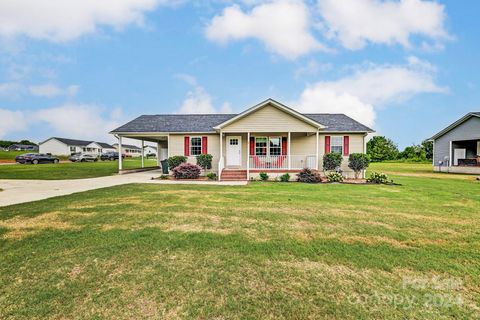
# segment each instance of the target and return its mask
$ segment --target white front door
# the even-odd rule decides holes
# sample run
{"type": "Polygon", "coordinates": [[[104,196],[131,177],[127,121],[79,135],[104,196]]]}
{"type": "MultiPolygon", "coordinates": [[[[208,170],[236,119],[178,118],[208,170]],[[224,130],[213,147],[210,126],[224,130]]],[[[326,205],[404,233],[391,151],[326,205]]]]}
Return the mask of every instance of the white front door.
{"type": "Polygon", "coordinates": [[[227,143],[226,150],[226,156],[227,156],[226,160],[227,166],[241,166],[241,159],[242,141],[241,136],[227,136],[226,143],[227,143]]]}
{"type": "Polygon", "coordinates": [[[466,149],[456,149],[458,148],[454,149],[454,165],[457,166],[458,164],[458,159],[465,159],[466,157],[466,149]]]}

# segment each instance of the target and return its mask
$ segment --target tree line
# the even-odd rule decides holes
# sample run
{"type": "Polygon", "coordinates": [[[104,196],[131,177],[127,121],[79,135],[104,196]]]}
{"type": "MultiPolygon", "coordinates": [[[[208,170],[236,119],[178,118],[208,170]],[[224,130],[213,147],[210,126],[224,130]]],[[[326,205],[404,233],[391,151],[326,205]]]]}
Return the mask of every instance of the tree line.
{"type": "Polygon", "coordinates": [[[425,162],[433,159],[433,142],[426,140],[420,144],[408,146],[402,151],[399,150],[397,145],[392,140],[382,136],[375,136],[367,142],[367,152],[372,162],[378,162],[392,160],[396,160],[418,162],[425,162]]]}
{"type": "Polygon", "coordinates": [[[0,148],[7,148],[14,144],[31,145],[32,145],[36,146],[37,144],[28,140],[15,141],[1,140],[0,141],[0,148]]]}

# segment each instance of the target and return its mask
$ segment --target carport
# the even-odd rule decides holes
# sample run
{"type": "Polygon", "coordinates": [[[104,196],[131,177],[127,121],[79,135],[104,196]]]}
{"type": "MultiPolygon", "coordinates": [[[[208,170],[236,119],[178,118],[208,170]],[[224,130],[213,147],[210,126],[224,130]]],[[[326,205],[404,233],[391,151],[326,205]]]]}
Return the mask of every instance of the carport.
{"type": "Polygon", "coordinates": [[[169,147],[169,135],[160,133],[135,133],[131,132],[125,133],[117,133],[113,133],[118,140],[119,163],[118,161],[119,168],[118,166],[119,172],[124,171],[123,166],[123,160],[121,156],[123,149],[122,144],[123,138],[127,138],[141,141],[141,168],[145,168],[145,142],[151,142],[156,143],[157,149],[157,166],[161,166],[160,162],[168,158],[169,156],[168,145],[169,147]]]}

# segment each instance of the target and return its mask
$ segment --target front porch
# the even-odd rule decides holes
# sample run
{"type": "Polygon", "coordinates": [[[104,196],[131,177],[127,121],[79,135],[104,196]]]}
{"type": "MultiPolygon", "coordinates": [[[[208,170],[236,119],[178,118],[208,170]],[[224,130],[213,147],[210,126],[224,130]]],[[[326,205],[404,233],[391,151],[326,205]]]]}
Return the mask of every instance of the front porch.
{"type": "Polygon", "coordinates": [[[318,132],[248,132],[244,133],[230,132],[220,132],[220,155],[218,167],[220,179],[250,179],[250,177],[262,172],[281,174],[289,172],[298,172],[305,168],[318,169],[319,165],[319,133],[318,132]]]}
{"type": "Polygon", "coordinates": [[[442,161],[434,166],[434,171],[442,172],[455,173],[476,174],[480,174],[480,140],[475,139],[473,140],[460,140],[450,141],[449,157],[445,157],[445,161],[442,161]]]}

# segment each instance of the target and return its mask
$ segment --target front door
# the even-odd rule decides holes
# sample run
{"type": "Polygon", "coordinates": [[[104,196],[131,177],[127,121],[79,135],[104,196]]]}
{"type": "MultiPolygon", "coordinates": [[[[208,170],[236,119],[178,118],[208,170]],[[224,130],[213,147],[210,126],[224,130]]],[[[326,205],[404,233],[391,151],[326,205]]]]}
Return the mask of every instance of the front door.
{"type": "Polygon", "coordinates": [[[226,156],[227,156],[226,160],[227,166],[241,166],[241,151],[242,145],[241,136],[227,136],[226,143],[227,141],[226,152],[226,156]]]}

